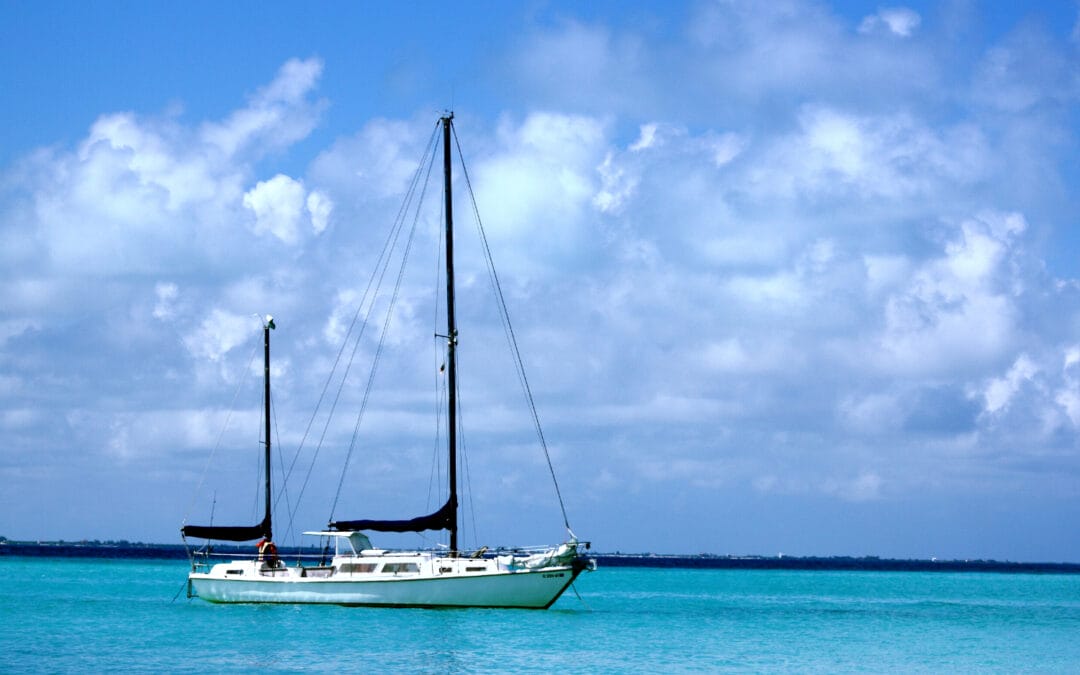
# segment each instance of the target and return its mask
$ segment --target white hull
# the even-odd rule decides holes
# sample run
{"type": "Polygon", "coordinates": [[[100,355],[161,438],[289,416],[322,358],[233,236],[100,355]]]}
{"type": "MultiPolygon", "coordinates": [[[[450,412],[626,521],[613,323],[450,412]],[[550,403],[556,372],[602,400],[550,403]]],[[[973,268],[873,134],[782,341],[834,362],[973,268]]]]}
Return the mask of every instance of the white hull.
{"type": "Polygon", "coordinates": [[[331,578],[309,578],[296,575],[250,579],[216,577],[209,574],[193,573],[189,576],[190,594],[211,602],[222,603],[310,603],[368,606],[413,607],[439,607],[546,608],[553,604],[579,573],[569,566],[532,571],[508,572],[427,578],[410,578],[350,580],[335,580],[331,578]]]}
{"type": "MultiPolygon", "coordinates": [[[[543,609],[553,604],[583,570],[593,568],[595,563],[579,553],[576,540],[554,548],[543,549],[531,554],[521,552],[486,556],[480,551],[471,556],[452,556],[430,552],[394,552],[354,548],[352,553],[336,554],[328,566],[285,566],[278,561],[238,560],[209,567],[199,564],[188,576],[188,595],[217,603],[291,603],[402,607],[474,607],[543,609]]],[[[337,537],[338,543],[369,544],[367,538],[358,533],[317,533],[337,537]]]]}

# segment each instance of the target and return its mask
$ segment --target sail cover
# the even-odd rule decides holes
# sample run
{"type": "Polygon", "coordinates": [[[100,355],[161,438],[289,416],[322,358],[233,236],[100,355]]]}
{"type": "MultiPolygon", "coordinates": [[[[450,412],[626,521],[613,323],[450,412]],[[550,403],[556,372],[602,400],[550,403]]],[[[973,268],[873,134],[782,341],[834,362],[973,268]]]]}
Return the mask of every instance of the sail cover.
{"type": "Polygon", "coordinates": [[[366,530],[384,532],[419,532],[429,530],[440,530],[451,529],[454,523],[456,508],[456,504],[449,499],[439,510],[431,514],[407,520],[365,520],[335,521],[330,523],[330,527],[339,531],[347,531],[366,530]]]}
{"type": "Polygon", "coordinates": [[[263,538],[272,539],[270,520],[265,518],[262,523],[252,526],[207,526],[187,525],[182,528],[182,535],[213,540],[241,542],[263,538]]]}

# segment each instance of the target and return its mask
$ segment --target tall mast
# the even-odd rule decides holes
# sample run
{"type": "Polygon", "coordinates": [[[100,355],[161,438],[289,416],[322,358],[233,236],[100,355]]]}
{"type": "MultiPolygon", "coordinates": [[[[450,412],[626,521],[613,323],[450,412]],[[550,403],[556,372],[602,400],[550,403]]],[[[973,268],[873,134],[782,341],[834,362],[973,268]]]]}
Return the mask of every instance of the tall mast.
{"type": "Polygon", "coordinates": [[[270,396],[270,330],[275,327],[272,316],[267,315],[264,325],[264,398],[265,440],[264,455],[265,467],[265,500],[264,537],[267,541],[272,540],[271,507],[271,424],[270,417],[271,413],[270,396]]]}
{"type": "Polygon", "coordinates": [[[457,493],[456,401],[457,390],[456,383],[456,352],[457,336],[454,297],[453,246],[453,222],[451,176],[451,127],[453,112],[441,118],[443,130],[444,167],[445,222],[448,342],[448,454],[449,476],[449,502],[451,510],[450,549],[451,555],[455,555],[458,550],[457,493]]]}

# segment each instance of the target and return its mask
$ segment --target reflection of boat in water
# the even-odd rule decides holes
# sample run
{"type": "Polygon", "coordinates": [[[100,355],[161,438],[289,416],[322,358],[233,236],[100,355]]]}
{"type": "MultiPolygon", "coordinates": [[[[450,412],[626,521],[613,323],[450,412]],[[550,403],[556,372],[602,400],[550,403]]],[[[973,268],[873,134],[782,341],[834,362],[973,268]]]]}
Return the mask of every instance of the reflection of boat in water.
{"type": "Polygon", "coordinates": [[[264,324],[265,472],[265,514],[261,523],[251,526],[183,526],[182,535],[212,540],[247,541],[261,539],[257,558],[212,564],[193,558],[192,570],[188,577],[188,595],[213,602],[306,603],[387,606],[546,608],[556,601],[582,571],[596,566],[584,553],[590,546],[577,540],[567,525],[570,540],[558,546],[530,549],[461,551],[458,547],[456,349],[458,337],[454,307],[453,215],[450,185],[452,114],[441,118],[445,188],[445,236],[446,290],[447,436],[449,497],[443,506],[431,514],[407,520],[334,520],[326,531],[303,533],[327,538],[334,543],[334,554],[327,564],[285,565],[273,549],[270,429],[270,331],[275,325],[269,316],[264,324]],[[365,532],[421,532],[430,530],[449,530],[449,547],[445,550],[390,551],[374,548],[365,532]]]}

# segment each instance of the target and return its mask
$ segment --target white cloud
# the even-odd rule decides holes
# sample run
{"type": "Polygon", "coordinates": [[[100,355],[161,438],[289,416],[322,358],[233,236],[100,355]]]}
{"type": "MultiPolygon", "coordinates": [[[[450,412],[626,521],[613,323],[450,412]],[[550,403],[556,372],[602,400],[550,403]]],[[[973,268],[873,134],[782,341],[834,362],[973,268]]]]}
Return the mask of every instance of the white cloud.
{"type": "Polygon", "coordinates": [[[338,292],[333,307],[328,316],[322,331],[324,340],[331,345],[341,345],[350,325],[361,297],[360,293],[353,289],[343,289],[338,292]]]}
{"type": "MultiPolygon", "coordinates": [[[[1056,36],[1050,35],[1036,21],[1014,27],[1002,40],[986,49],[977,65],[971,85],[973,102],[983,105],[996,112],[1011,115],[1047,114],[1073,104],[1080,92],[1075,76],[1075,60],[1057,47],[1056,36]]],[[[1039,141],[1036,130],[1028,125],[1023,118],[1010,119],[1007,133],[1036,134],[1027,143],[1039,141]]],[[[1055,128],[1046,124],[1047,120],[1031,120],[1035,127],[1047,133],[1055,128]]]]}
{"type": "MultiPolygon", "coordinates": [[[[326,196],[340,195],[354,202],[362,202],[387,200],[392,203],[391,208],[395,210],[414,176],[423,151],[433,131],[433,124],[430,115],[407,121],[377,118],[367,121],[359,131],[353,135],[336,140],[330,148],[319,153],[312,164],[310,174],[326,196]]],[[[346,199],[339,199],[336,203],[344,203],[346,199]]],[[[370,217],[370,211],[364,217],[370,217]]]]}
{"type": "Polygon", "coordinates": [[[876,500],[882,498],[882,488],[885,482],[877,471],[863,470],[852,476],[781,477],[774,474],[763,474],[754,478],[752,482],[754,489],[761,493],[802,495],[807,494],[822,494],[853,502],[862,502],[876,500]]]}
{"type": "Polygon", "coordinates": [[[628,175],[625,167],[618,166],[614,161],[614,153],[609,152],[602,163],[597,169],[601,179],[601,188],[593,197],[593,204],[600,211],[605,213],[618,214],[625,201],[630,198],[637,185],[638,180],[636,176],[628,175]]]}
{"type": "Polygon", "coordinates": [[[628,147],[631,152],[638,152],[654,146],[657,140],[657,132],[659,125],[656,123],[641,125],[639,138],[628,147]]]}
{"type": "Polygon", "coordinates": [[[939,194],[946,186],[967,185],[983,177],[992,165],[981,135],[964,125],[938,132],[906,114],[864,116],[816,105],[804,107],[799,116],[799,129],[796,134],[773,141],[750,173],[753,191],[760,195],[807,196],[820,199],[850,196],[857,198],[901,200],[939,194]]]}
{"type": "Polygon", "coordinates": [[[17,181],[32,203],[29,220],[20,223],[41,244],[41,251],[25,250],[25,256],[45,256],[54,272],[64,275],[160,274],[163,270],[189,269],[227,249],[238,250],[234,228],[242,213],[243,185],[252,170],[250,162],[270,148],[280,148],[307,135],[319,118],[320,105],[306,100],[322,69],[318,61],[291,61],[284,66],[276,79],[253,98],[248,107],[234,113],[226,123],[209,123],[198,129],[186,128],[173,114],[152,118],[128,112],[104,114],[97,119],[73,153],[57,149],[36,152],[18,166],[17,181]]]}
{"type": "Polygon", "coordinates": [[[296,245],[300,239],[305,206],[305,190],[303,184],[281,173],[266,181],[261,181],[243,196],[243,205],[254,213],[255,219],[253,227],[254,232],[260,235],[269,233],[288,245],[296,245]]]}
{"type": "Polygon", "coordinates": [[[167,320],[175,317],[175,302],[179,295],[179,288],[175,283],[167,282],[160,282],[155,285],[155,293],[157,297],[157,302],[152,312],[154,317],[160,320],[167,320]]]}
{"type": "Polygon", "coordinates": [[[723,373],[753,373],[784,372],[802,360],[783,340],[776,336],[771,337],[748,344],[746,340],[736,337],[715,341],[708,344],[701,350],[700,363],[710,370],[723,373]]]}
{"type": "Polygon", "coordinates": [[[847,479],[834,479],[827,482],[824,487],[825,492],[835,494],[846,500],[858,502],[879,499],[881,495],[883,480],[879,474],[873,471],[863,471],[853,478],[847,479]]]}
{"type": "Polygon", "coordinates": [[[1021,354],[1003,377],[990,380],[986,385],[983,392],[986,412],[992,414],[998,413],[1006,409],[1017,394],[1024,383],[1032,380],[1039,370],[1035,363],[1025,354],[1021,354]]]}
{"type": "MultiPolygon", "coordinates": [[[[600,190],[599,167],[603,166],[607,150],[603,123],[588,117],[534,112],[518,124],[504,118],[498,129],[498,149],[492,154],[481,159],[476,167],[474,185],[488,235],[498,238],[530,242],[532,256],[509,261],[513,265],[532,266],[541,261],[544,255],[564,255],[572,251],[580,235],[584,217],[590,212],[588,208],[600,190]]],[[[614,209],[619,197],[613,195],[599,201],[614,209]]]]}
{"type": "Polygon", "coordinates": [[[562,97],[574,91],[579,98],[579,105],[565,109],[584,110],[598,109],[607,110],[617,107],[640,105],[650,100],[650,82],[643,75],[649,64],[647,46],[634,33],[615,33],[605,26],[570,20],[558,24],[554,29],[538,32],[521,41],[519,48],[514,51],[512,65],[513,78],[518,79],[539,97],[562,97]],[[608,105],[600,105],[600,101],[607,101],[608,105]]]}
{"type": "Polygon", "coordinates": [[[876,393],[871,395],[846,397],[839,405],[839,412],[844,425],[857,433],[874,436],[888,435],[894,433],[900,426],[904,418],[904,411],[896,396],[888,393],[876,393]]]}
{"type": "Polygon", "coordinates": [[[864,18],[859,27],[859,33],[872,33],[884,28],[897,37],[907,38],[911,36],[921,23],[921,18],[919,14],[907,8],[881,8],[877,13],[864,18]]]}
{"type": "Polygon", "coordinates": [[[879,364],[890,370],[896,369],[911,372],[950,372],[996,361],[1017,339],[1018,308],[1009,291],[1013,269],[1006,263],[1015,239],[1026,226],[1021,216],[1010,214],[1005,216],[990,215],[962,222],[956,237],[947,244],[942,257],[927,261],[914,271],[906,287],[891,294],[885,304],[885,331],[881,338],[879,364]]]}
{"type": "MultiPolygon", "coordinates": [[[[45,419],[44,411],[32,408],[11,408],[4,410],[0,410],[0,429],[10,432],[31,428],[45,419]]],[[[0,378],[0,391],[14,387],[5,386],[4,378],[0,378]]]]}
{"type": "Polygon", "coordinates": [[[748,264],[753,265],[777,265],[784,259],[786,242],[779,236],[760,232],[756,234],[743,234],[731,236],[721,236],[704,240],[701,249],[706,258],[715,264],[726,265],[748,264]]]}
{"type": "Polygon", "coordinates": [[[744,303],[751,306],[755,305],[774,311],[779,311],[804,305],[808,290],[797,275],[791,272],[782,271],[773,274],[754,276],[733,276],[726,282],[725,289],[729,295],[739,298],[744,303]]]}
{"type": "Polygon", "coordinates": [[[1074,345],[1066,348],[1063,360],[1063,369],[1062,383],[1056,392],[1054,398],[1055,402],[1062,408],[1074,428],[1080,427],[1080,366],[1080,346],[1074,345]]]}
{"type": "Polygon", "coordinates": [[[323,192],[317,190],[313,190],[308,194],[307,201],[307,209],[311,219],[312,228],[315,234],[323,232],[329,224],[331,215],[333,211],[333,201],[323,192]]]}
{"type": "MultiPolygon", "coordinates": [[[[650,123],[640,126],[639,137],[624,149],[608,149],[597,170],[601,180],[600,188],[593,198],[593,205],[603,213],[617,215],[622,212],[622,206],[634,196],[643,180],[652,179],[651,190],[659,189],[656,181],[677,181],[680,175],[667,176],[660,172],[669,167],[680,172],[698,172],[697,180],[701,180],[700,173],[707,169],[724,167],[742,154],[747,144],[746,139],[734,132],[715,133],[710,131],[699,136],[691,135],[686,128],[670,124],[650,123]],[[661,174],[653,177],[646,176],[650,172],[661,174]]],[[[679,194],[671,194],[670,199],[677,199],[679,194]]]]}
{"type": "Polygon", "coordinates": [[[163,459],[152,450],[159,444],[156,439],[170,438],[169,454],[197,451],[196,456],[221,449],[231,450],[249,447],[252,436],[248,431],[259,428],[262,412],[256,407],[244,405],[241,409],[163,409],[125,413],[113,416],[108,423],[108,437],[104,447],[105,453],[114,459],[123,462],[132,462],[163,459]]]}
{"type": "Polygon", "coordinates": [[[746,146],[746,140],[739,135],[731,132],[726,132],[714,137],[708,138],[704,141],[711,150],[713,154],[713,160],[718,168],[731,162],[742,153],[746,146]]]}
{"type": "Polygon", "coordinates": [[[732,475],[731,462],[720,459],[667,458],[669,459],[643,459],[634,467],[640,476],[650,482],[671,481],[702,488],[715,489],[730,483],[732,475]]]}
{"type": "Polygon", "coordinates": [[[334,208],[333,200],[324,191],[314,190],[307,192],[304,183],[281,173],[266,181],[261,181],[243,196],[243,204],[254,216],[252,231],[258,235],[270,234],[289,246],[297,246],[309,228],[314,235],[322,233],[328,225],[334,208]]]}
{"type": "Polygon", "coordinates": [[[215,362],[220,361],[224,355],[234,348],[250,340],[253,330],[259,319],[250,315],[236,314],[215,308],[202,320],[198,327],[185,336],[183,341],[188,350],[194,357],[215,362]]]}
{"type": "Polygon", "coordinates": [[[291,59],[282,66],[274,80],[255,94],[246,107],[233,113],[225,121],[205,124],[200,131],[200,140],[219,151],[226,157],[235,157],[238,153],[251,152],[258,156],[272,149],[285,147],[307,136],[313,129],[326,103],[307,101],[307,96],[316,85],[323,69],[323,62],[318,59],[291,59]]]}
{"type": "Polygon", "coordinates": [[[10,319],[0,320],[0,347],[2,347],[11,339],[19,336],[36,329],[40,329],[41,325],[38,321],[24,318],[10,319]]]}
{"type": "Polygon", "coordinates": [[[867,274],[868,290],[872,295],[887,290],[892,290],[909,278],[911,271],[912,261],[903,256],[893,255],[886,256],[866,255],[863,259],[867,274]]]}

